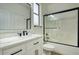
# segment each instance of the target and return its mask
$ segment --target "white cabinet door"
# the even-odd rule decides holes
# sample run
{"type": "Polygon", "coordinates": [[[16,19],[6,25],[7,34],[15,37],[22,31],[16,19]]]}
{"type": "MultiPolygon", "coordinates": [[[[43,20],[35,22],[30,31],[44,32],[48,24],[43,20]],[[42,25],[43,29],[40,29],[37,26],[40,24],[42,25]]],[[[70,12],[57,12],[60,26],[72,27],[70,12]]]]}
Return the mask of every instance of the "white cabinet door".
{"type": "Polygon", "coordinates": [[[36,48],[33,50],[34,55],[42,55],[43,51],[43,50],[41,46],[36,48]]]}
{"type": "Polygon", "coordinates": [[[42,55],[43,49],[40,47],[36,47],[38,48],[31,48],[27,49],[27,55],[42,55]]]}
{"type": "Polygon", "coordinates": [[[43,49],[42,45],[43,47],[43,43],[42,38],[37,38],[33,40],[26,43],[20,44],[16,46],[11,47],[6,49],[3,49],[3,55],[42,55],[43,49]]]}
{"type": "Polygon", "coordinates": [[[20,45],[15,47],[14,47],[4,50],[3,51],[3,55],[24,55],[25,53],[25,49],[24,45],[20,45]]]}
{"type": "Polygon", "coordinates": [[[32,41],[27,43],[27,55],[42,55],[43,50],[42,45],[43,47],[43,43],[42,38],[37,38],[39,39],[36,39],[32,41]]]}

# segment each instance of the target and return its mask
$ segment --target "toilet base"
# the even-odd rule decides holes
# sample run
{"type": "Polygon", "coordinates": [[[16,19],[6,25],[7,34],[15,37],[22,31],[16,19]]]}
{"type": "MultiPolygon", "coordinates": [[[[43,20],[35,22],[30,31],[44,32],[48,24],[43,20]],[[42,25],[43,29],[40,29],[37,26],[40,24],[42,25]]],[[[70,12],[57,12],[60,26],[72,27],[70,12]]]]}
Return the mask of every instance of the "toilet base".
{"type": "Polygon", "coordinates": [[[52,55],[52,52],[45,50],[43,50],[43,53],[46,55],[52,55]]]}
{"type": "Polygon", "coordinates": [[[58,52],[52,51],[51,51],[43,50],[43,55],[63,55],[59,53],[58,52]]]}

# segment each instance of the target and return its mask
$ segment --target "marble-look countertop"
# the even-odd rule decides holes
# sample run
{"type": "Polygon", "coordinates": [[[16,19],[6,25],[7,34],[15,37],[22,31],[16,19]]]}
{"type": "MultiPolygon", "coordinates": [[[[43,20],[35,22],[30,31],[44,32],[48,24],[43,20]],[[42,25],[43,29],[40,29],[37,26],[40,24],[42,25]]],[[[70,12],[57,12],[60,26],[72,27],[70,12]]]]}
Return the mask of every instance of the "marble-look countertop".
{"type": "Polygon", "coordinates": [[[33,40],[37,38],[43,37],[41,36],[43,35],[34,34],[30,34],[26,36],[20,36],[22,37],[18,36],[11,37],[0,39],[0,49],[6,48],[10,46],[15,45],[26,42],[33,40]]]}

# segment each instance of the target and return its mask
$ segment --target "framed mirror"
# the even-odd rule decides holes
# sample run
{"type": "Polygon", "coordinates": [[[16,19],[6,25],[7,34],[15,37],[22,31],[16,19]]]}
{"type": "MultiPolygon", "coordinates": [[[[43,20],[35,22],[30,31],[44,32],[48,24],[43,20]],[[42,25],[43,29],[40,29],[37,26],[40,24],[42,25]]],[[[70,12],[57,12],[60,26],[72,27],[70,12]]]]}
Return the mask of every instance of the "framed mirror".
{"type": "MultiPolygon", "coordinates": [[[[28,4],[24,3],[3,3],[1,4],[0,5],[0,33],[10,32],[14,32],[17,33],[19,31],[27,30],[26,27],[26,20],[24,19],[30,18],[31,14],[30,16],[30,6],[28,4]]],[[[30,22],[31,22],[31,21],[30,20],[30,22]]]]}

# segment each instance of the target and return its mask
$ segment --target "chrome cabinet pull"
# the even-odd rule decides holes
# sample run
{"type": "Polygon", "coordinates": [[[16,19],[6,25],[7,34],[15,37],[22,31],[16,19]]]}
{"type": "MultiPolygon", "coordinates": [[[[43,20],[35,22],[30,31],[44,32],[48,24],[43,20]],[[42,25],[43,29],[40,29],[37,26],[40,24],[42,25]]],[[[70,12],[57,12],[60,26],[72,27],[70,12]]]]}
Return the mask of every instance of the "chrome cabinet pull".
{"type": "Polygon", "coordinates": [[[20,50],[13,53],[10,55],[14,55],[22,51],[22,49],[20,49],[20,50]]]}
{"type": "Polygon", "coordinates": [[[39,43],[40,42],[37,42],[32,45],[35,45],[39,43]]]}

